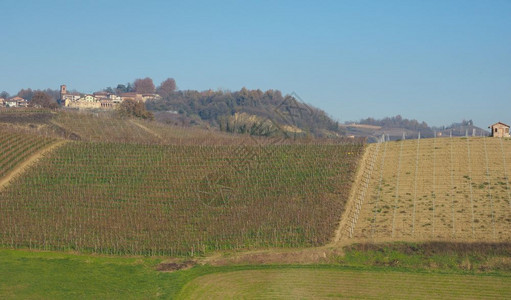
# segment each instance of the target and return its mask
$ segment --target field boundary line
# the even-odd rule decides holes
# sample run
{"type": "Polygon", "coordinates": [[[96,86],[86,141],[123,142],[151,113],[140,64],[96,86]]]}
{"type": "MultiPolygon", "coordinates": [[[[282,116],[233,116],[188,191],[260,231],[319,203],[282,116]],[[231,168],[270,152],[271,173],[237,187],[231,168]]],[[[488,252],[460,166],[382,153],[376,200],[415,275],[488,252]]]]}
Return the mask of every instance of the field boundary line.
{"type": "Polygon", "coordinates": [[[384,147],[381,161],[380,172],[377,197],[374,204],[373,209],[373,219],[371,225],[371,239],[374,239],[374,236],[376,228],[375,229],[376,223],[376,218],[378,213],[378,208],[381,197],[382,184],[383,176],[383,172],[385,164],[385,159],[387,147],[387,142],[384,142],[384,147]]]}
{"type": "Polygon", "coordinates": [[[416,212],[417,192],[418,171],[419,167],[420,149],[420,131],[418,137],[417,141],[416,156],[415,166],[414,183],[414,198],[413,202],[412,223],[412,237],[415,237],[415,226],[416,212]]]}
{"type": "Polygon", "coordinates": [[[472,222],[471,220],[472,230],[472,238],[476,237],[475,236],[475,227],[474,218],[475,220],[474,213],[473,195],[472,178],[471,155],[470,146],[470,141],[468,137],[466,137],[467,145],[468,159],[467,159],[469,175],[469,184],[470,194],[471,212],[472,222]]]}
{"type": "Polygon", "coordinates": [[[7,188],[12,179],[26,171],[31,165],[35,163],[46,154],[56,149],[66,143],[68,141],[62,140],[51,144],[39,150],[31,155],[26,159],[22,162],[15,168],[6,174],[4,177],[0,178],[0,191],[7,188]]]}
{"type": "Polygon", "coordinates": [[[370,158],[370,161],[368,167],[367,164],[362,177],[362,187],[360,192],[358,195],[357,201],[355,204],[355,210],[352,217],[351,225],[349,229],[349,237],[352,238],[362,207],[363,203],[366,198],[366,193],[369,187],[369,184],[371,180],[375,162],[379,152],[380,143],[378,143],[370,158]]]}
{"type": "Polygon", "coordinates": [[[491,180],[489,166],[489,161],[487,147],[486,141],[486,137],[483,136],[483,141],[485,157],[486,173],[486,178],[488,185],[488,194],[490,202],[490,207],[492,220],[492,226],[493,236],[494,240],[496,238],[495,219],[495,214],[493,206],[493,198],[491,188],[491,184],[492,186],[491,180]]]}
{"type": "Polygon", "coordinates": [[[503,161],[504,170],[504,174],[506,182],[506,189],[508,198],[508,202],[511,209],[511,195],[509,187],[509,179],[507,169],[506,161],[506,157],[503,145],[503,138],[500,138],[500,145],[503,161]]]}
{"type": "Polygon", "coordinates": [[[353,211],[355,207],[359,188],[362,188],[362,181],[368,161],[369,156],[372,152],[375,145],[367,145],[358,167],[350,193],[345,209],[341,216],[339,224],[335,232],[334,239],[330,244],[334,244],[340,241],[343,235],[343,229],[347,226],[349,226],[348,222],[352,220],[348,220],[353,211]]]}
{"type": "Polygon", "coordinates": [[[433,190],[432,199],[432,238],[436,237],[435,236],[435,221],[436,211],[435,213],[436,205],[436,132],[433,138],[433,179],[432,192],[433,190]]]}
{"type": "Polygon", "coordinates": [[[404,139],[399,143],[401,143],[400,148],[398,159],[398,166],[396,175],[396,179],[395,198],[393,211],[392,224],[392,238],[396,237],[395,236],[395,223],[397,207],[399,202],[399,188],[400,180],[401,166],[403,147],[404,143],[404,139]]]}
{"type": "Polygon", "coordinates": [[[452,217],[452,235],[454,239],[456,235],[455,228],[455,212],[454,193],[455,195],[454,186],[455,188],[454,181],[454,173],[453,152],[453,143],[452,132],[451,130],[450,137],[450,176],[451,184],[450,195],[451,199],[452,217]]]}
{"type": "Polygon", "coordinates": [[[129,122],[137,126],[148,133],[154,136],[160,140],[163,140],[163,138],[157,133],[151,129],[143,125],[132,119],[133,120],[129,120],[129,122]]]}

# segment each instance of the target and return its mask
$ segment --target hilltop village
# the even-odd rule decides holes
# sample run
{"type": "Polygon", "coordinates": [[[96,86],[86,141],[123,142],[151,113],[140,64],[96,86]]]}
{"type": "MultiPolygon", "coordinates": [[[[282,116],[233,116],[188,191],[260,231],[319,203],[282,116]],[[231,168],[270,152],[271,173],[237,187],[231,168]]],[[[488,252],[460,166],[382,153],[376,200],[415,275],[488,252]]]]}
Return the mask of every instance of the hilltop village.
{"type": "Polygon", "coordinates": [[[110,109],[114,108],[125,100],[130,99],[145,102],[149,100],[161,98],[158,94],[142,94],[133,92],[125,93],[121,93],[119,96],[113,93],[103,92],[98,92],[91,94],[68,93],[66,85],[60,85],[60,103],[63,107],[76,108],[82,108],[89,109],[93,108],[102,109],[110,109]]]}
{"type": "MultiPolygon", "coordinates": [[[[119,104],[128,99],[145,102],[148,100],[161,99],[160,95],[152,93],[144,93],[128,92],[119,94],[102,91],[90,94],[86,94],[75,92],[69,92],[66,85],[61,85],[60,88],[59,98],[57,100],[61,107],[81,109],[115,109],[119,104]]],[[[6,99],[4,98],[0,98],[0,107],[12,108],[23,107],[30,107],[30,101],[19,96],[6,99]]]]}

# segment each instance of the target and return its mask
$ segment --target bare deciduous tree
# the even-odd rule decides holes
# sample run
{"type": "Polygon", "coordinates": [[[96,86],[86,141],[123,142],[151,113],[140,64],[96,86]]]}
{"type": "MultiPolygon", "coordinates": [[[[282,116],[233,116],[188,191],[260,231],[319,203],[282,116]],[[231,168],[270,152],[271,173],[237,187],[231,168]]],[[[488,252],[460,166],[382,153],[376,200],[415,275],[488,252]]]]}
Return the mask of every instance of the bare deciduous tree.
{"type": "Polygon", "coordinates": [[[30,106],[38,106],[46,108],[50,108],[54,109],[58,107],[58,106],[54,99],[48,94],[42,91],[36,91],[30,101],[30,106]]]}
{"type": "Polygon", "coordinates": [[[22,89],[18,92],[17,96],[18,96],[25,99],[30,101],[34,95],[35,95],[33,90],[29,88],[27,89],[22,89]]]}
{"type": "Polygon", "coordinates": [[[160,84],[160,85],[157,89],[157,94],[158,94],[163,98],[165,98],[172,94],[176,89],[176,83],[174,79],[172,78],[168,78],[160,84]]]}
{"type": "Polygon", "coordinates": [[[151,94],[155,92],[155,86],[152,79],[148,77],[147,77],[143,79],[136,79],[134,82],[134,88],[135,92],[143,94],[151,94]]]}
{"type": "Polygon", "coordinates": [[[119,107],[119,112],[121,116],[130,117],[135,117],[145,119],[150,119],[150,120],[154,119],[154,117],[152,113],[147,110],[143,102],[134,100],[132,99],[127,99],[123,101],[119,107]]]}

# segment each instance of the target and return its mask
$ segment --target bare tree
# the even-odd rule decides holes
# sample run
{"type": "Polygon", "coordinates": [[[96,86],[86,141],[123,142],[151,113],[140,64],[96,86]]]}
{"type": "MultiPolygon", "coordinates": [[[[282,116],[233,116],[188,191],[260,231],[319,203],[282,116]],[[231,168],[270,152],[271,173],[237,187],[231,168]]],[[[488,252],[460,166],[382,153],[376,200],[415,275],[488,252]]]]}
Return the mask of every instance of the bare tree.
{"type": "Polygon", "coordinates": [[[153,114],[147,110],[143,102],[142,101],[138,101],[131,99],[125,99],[121,104],[118,109],[118,113],[119,112],[121,116],[128,117],[134,117],[153,120],[154,118],[153,114]]]}
{"type": "Polygon", "coordinates": [[[0,98],[2,98],[6,99],[10,97],[9,93],[5,91],[2,91],[0,94],[0,98]]]}
{"type": "Polygon", "coordinates": [[[30,101],[34,95],[35,95],[33,90],[29,88],[27,89],[22,89],[18,92],[17,96],[30,101]]]}
{"type": "Polygon", "coordinates": [[[174,79],[172,78],[168,78],[160,84],[160,85],[157,89],[157,94],[159,94],[162,98],[166,98],[173,93],[176,89],[176,83],[174,79]]]}
{"type": "Polygon", "coordinates": [[[38,106],[46,108],[50,108],[54,109],[58,107],[58,106],[54,99],[48,94],[42,91],[36,91],[30,101],[30,106],[38,106]]]}
{"type": "Polygon", "coordinates": [[[143,79],[136,79],[134,82],[134,88],[135,92],[143,94],[151,94],[155,92],[155,86],[152,79],[148,77],[147,77],[143,79]]]}

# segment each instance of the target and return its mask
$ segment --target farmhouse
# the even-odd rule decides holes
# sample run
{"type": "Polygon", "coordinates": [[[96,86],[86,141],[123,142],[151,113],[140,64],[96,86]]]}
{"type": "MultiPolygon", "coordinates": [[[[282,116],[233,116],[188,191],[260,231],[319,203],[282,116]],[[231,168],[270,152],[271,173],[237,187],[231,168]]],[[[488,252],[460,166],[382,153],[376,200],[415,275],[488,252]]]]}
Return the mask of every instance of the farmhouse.
{"type": "Polygon", "coordinates": [[[501,122],[498,122],[492,125],[488,127],[491,128],[491,136],[494,137],[510,137],[510,126],[501,122]]]}
{"type": "Polygon", "coordinates": [[[6,107],[28,107],[28,101],[23,98],[17,96],[4,101],[6,107]]]}
{"type": "Polygon", "coordinates": [[[122,99],[122,101],[129,99],[132,99],[138,101],[143,101],[142,94],[140,94],[132,92],[127,92],[129,93],[121,93],[120,96],[122,99]]]}

